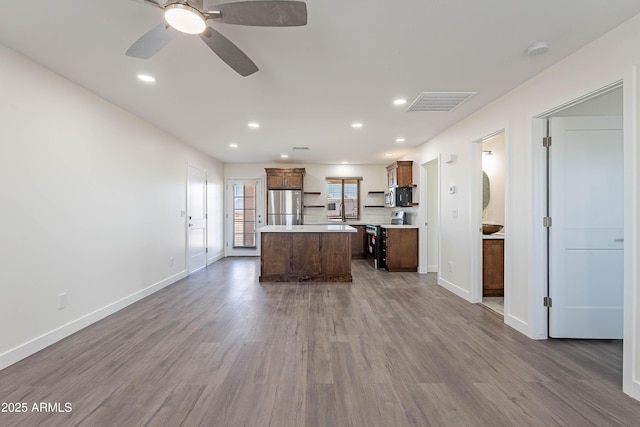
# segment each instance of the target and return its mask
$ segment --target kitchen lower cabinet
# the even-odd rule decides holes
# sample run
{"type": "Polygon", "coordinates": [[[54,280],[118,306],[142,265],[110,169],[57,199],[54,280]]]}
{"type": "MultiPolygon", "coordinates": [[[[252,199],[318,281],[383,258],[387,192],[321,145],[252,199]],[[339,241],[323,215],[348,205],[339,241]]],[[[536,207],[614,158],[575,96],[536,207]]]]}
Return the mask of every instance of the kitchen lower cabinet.
{"type": "Polygon", "coordinates": [[[418,267],[418,228],[383,228],[381,230],[381,236],[382,264],[385,269],[391,272],[416,272],[418,267]]]}
{"type": "Polygon", "coordinates": [[[356,233],[348,232],[261,232],[261,272],[259,282],[351,282],[351,235],[356,233]]]}
{"type": "Polygon", "coordinates": [[[366,225],[352,225],[356,229],[356,233],[351,233],[351,253],[352,259],[367,259],[367,242],[366,225]]]}
{"type": "Polygon", "coordinates": [[[500,297],[504,296],[504,239],[483,239],[483,296],[488,297],[500,297]]]}

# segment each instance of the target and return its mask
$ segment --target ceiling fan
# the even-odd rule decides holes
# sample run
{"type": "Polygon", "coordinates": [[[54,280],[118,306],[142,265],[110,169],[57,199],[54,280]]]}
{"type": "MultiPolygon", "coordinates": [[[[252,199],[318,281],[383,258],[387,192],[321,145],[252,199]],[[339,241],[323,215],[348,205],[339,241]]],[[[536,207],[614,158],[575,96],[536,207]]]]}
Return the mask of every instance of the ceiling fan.
{"type": "Polygon", "coordinates": [[[163,10],[166,21],[153,28],[138,39],[126,52],[126,56],[148,59],[158,52],[172,40],[177,31],[189,34],[197,34],[216,55],[242,76],[247,76],[259,70],[256,64],[233,43],[205,22],[212,20],[228,24],[276,27],[303,26],[307,24],[307,14],[306,3],[301,1],[255,0],[218,4],[205,8],[205,0],[133,0],[141,3],[145,3],[163,10]]]}

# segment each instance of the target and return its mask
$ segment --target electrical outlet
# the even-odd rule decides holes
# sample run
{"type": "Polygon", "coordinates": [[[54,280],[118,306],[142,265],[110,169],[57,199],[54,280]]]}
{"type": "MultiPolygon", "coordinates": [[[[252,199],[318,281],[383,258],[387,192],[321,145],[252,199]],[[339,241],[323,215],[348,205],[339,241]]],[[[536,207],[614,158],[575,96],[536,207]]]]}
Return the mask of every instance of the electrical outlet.
{"type": "Polygon", "coordinates": [[[453,263],[451,262],[449,262],[449,272],[453,272],[453,263]]]}
{"type": "Polygon", "coordinates": [[[453,218],[457,218],[458,216],[458,209],[456,208],[455,207],[452,211],[452,216],[453,218]]]}
{"type": "Polygon", "coordinates": [[[67,307],[67,303],[68,301],[67,297],[67,293],[62,293],[58,295],[58,310],[61,310],[67,307]]]}

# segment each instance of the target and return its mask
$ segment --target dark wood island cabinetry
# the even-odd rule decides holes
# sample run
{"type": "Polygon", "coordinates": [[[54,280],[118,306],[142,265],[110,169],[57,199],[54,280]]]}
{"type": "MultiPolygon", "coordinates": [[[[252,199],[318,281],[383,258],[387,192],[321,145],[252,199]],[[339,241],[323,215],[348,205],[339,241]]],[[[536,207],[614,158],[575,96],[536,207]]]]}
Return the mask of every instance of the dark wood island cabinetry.
{"type": "Polygon", "coordinates": [[[351,282],[351,249],[352,245],[351,236],[355,231],[354,227],[344,226],[298,225],[300,226],[267,226],[260,229],[261,239],[261,272],[259,282],[300,282],[304,281],[321,282],[351,282]]]}

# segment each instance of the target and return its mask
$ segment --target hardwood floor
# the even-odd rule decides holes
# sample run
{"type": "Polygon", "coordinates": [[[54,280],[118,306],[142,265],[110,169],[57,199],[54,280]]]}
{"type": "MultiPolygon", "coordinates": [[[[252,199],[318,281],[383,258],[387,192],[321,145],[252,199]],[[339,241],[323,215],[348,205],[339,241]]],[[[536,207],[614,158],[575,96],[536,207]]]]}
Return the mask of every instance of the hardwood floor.
{"type": "Polygon", "coordinates": [[[1,426],[395,426],[640,426],[640,403],[621,393],[622,342],[603,342],[558,340],[532,341],[504,325],[501,318],[483,306],[469,304],[436,285],[433,275],[375,271],[364,261],[353,261],[353,284],[258,284],[259,259],[225,259],[123,310],[0,372],[0,402],[27,402],[28,413],[0,413],[1,426]],[[71,403],[71,413],[32,412],[34,402],[71,403]]]}

